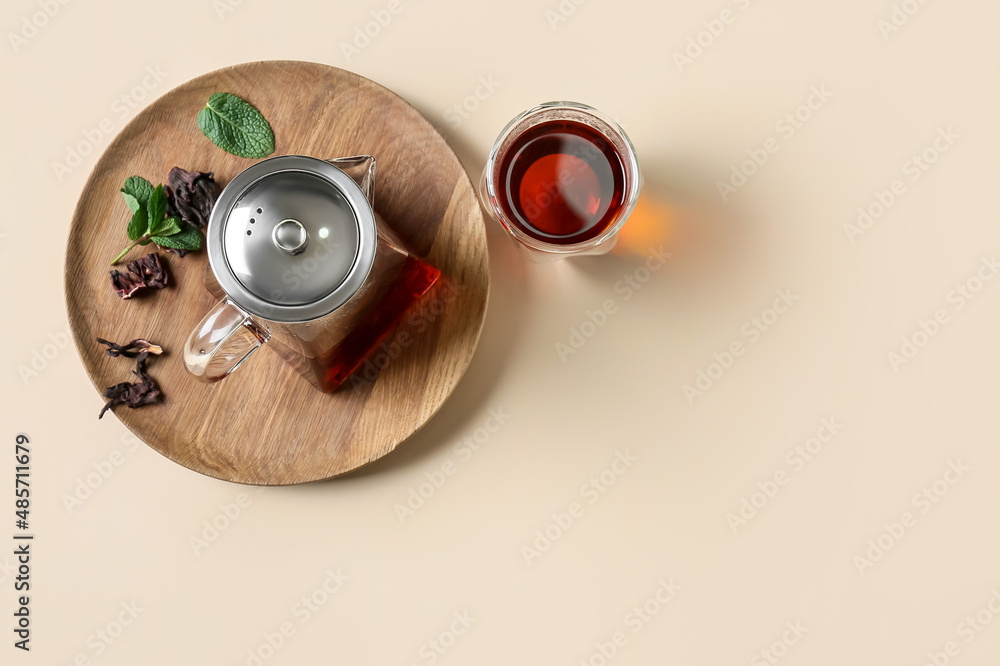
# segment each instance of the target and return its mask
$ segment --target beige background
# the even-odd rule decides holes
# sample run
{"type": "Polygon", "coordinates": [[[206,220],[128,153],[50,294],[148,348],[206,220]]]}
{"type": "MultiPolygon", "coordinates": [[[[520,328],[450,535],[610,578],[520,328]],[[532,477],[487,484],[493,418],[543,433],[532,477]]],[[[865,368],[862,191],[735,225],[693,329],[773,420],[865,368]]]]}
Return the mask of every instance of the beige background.
{"type": "Polygon", "coordinates": [[[0,256],[4,337],[0,391],[5,445],[0,540],[13,543],[13,436],[24,431],[33,439],[33,652],[11,648],[12,557],[0,554],[5,664],[256,664],[443,664],[768,664],[827,664],[930,663],[995,664],[1000,654],[1000,621],[987,604],[1000,587],[996,429],[999,283],[987,281],[969,302],[954,295],[998,250],[997,4],[983,0],[907,2],[917,12],[886,38],[878,26],[894,14],[891,0],[823,3],[774,0],[562,3],[563,22],[557,0],[482,4],[401,0],[402,11],[350,60],[342,49],[387,1],[174,3],[51,2],[47,19],[37,0],[10,0],[3,8],[4,138],[0,256]],[[115,418],[95,419],[101,403],[67,338],[61,275],[69,219],[87,174],[112,135],[142,106],[191,77],[228,64],[274,58],[311,60],[352,69],[402,94],[440,128],[476,179],[496,132],[518,111],[549,98],[586,101],[621,119],[637,146],[646,175],[646,200],[617,257],[545,266],[527,265],[490,224],[492,297],[480,349],[458,391],[428,426],[386,459],[349,478],[308,486],[257,491],[198,476],[135,442],[115,418]],[[773,136],[779,150],[723,203],[716,184],[773,136]],[[898,178],[906,192],[852,244],[844,229],[898,178]],[[910,362],[893,369],[888,356],[941,308],[948,320],[910,362]],[[682,389],[736,341],[745,351],[692,405],[682,389]],[[619,281],[635,273],[648,246],[662,243],[674,256],[627,299],[619,281]],[[619,309],[563,362],[556,349],[607,298],[619,309]],[[674,57],[726,8],[732,21],[680,72],[674,57]],[[959,136],[916,181],[903,169],[947,128],[959,136]],[[808,99],[813,86],[833,94],[791,137],[778,124],[808,99]],[[637,458],[601,496],[581,488],[613,463],[618,450],[637,458]],[[825,417],[844,425],[811,461],[794,462],[825,417]],[[402,522],[397,507],[444,468],[455,472],[402,522]],[[80,504],[67,507],[66,498],[111,458],[119,463],[80,504]],[[473,454],[464,453],[463,438],[482,436],[492,409],[510,416],[473,454]],[[764,506],[734,533],[726,514],[738,514],[744,497],[764,506]],[[547,528],[559,538],[529,563],[523,551],[547,528]],[[780,289],[799,298],[775,323],[767,312],[780,289]],[[858,563],[878,538],[893,547],[869,567],[858,563]],[[85,154],[67,175],[53,168],[82,142],[85,154]],[[568,530],[551,525],[575,501],[583,508],[568,530]],[[654,597],[661,580],[681,586],[662,608],[654,597]],[[637,634],[633,608],[647,603],[656,613],[637,634]],[[293,630],[276,651],[261,645],[285,623],[293,630]],[[143,611],[119,633],[116,618],[134,601],[143,611]],[[321,590],[329,569],[349,578],[331,595],[321,590]],[[223,527],[205,547],[192,544],[214,520],[223,527]],[[306,616],[296,604],[313,594],[326,603],[306,616]],[[464,103],[477,108],[457,123],[445,112],[464,103]],[[472,103],[481,76],[500,84],[472,103]],[[747,333],[763,315],[773,323],[755,338],[747,333]],[[898,540],[884,530],[912,514],[898,540]],[[455,613],[476,619],[466,631],[455,613]]]}

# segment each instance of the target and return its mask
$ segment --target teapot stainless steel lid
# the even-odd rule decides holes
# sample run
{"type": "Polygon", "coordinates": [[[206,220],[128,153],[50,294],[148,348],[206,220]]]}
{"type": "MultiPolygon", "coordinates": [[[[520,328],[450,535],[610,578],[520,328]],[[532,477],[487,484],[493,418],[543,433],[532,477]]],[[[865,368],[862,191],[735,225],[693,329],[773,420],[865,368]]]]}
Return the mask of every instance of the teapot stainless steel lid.
{"type": "Polygon", "coordinates": [[[361,187],[347,174],[324,160],[303,156],[279,156],[256,163],[236,176],[221,193],[213,209],[207,229],[207,242],[210,265],[221,287],[235,304],[248,312],[272,321],[292,323],[308,321],[328,314],[348,301],[365,282],[374,261],[377,236],[374,212],[361,187]]]}

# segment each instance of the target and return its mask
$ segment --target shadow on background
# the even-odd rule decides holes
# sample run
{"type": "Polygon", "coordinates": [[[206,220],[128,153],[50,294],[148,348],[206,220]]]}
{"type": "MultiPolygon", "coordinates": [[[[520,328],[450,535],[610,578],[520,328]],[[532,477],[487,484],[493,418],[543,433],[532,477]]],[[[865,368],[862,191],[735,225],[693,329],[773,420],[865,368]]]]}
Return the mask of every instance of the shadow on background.
{"type": "Polygon", "coordinates": [[[635,271],[661,248],[672,254],[669,271],[672,275],[703,279],[707,275],[721,275],[739,263],[739,248],[745,247],[741,235],[747,226],[735,223],[733,209],[723,203],[711,185],[710,176],[697,173],[691,165],[674,165],[664,162],[642,161],[644,185],[635,209],[620,231],[614,249],[606,255],[577,257],[570,262],[575,268],[605,283],[613,283],[625,274],[635,271]]]}

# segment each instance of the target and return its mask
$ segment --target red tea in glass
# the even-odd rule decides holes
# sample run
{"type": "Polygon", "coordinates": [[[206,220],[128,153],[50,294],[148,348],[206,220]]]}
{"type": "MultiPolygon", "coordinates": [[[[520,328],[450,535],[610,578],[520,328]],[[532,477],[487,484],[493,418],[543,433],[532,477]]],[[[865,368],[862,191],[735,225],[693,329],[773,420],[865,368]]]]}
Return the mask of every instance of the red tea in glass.
{"type": "Polygon", "coordinates": [[[617,219],[621,212],[626,182],[622,157],[611,143],[592,127],[579,122],[565,120],[546,122],[533,126],[518,137],[507,150],[501,163],[500,172],[502,192],[499,201],[509,219],[522,231],[533,238],[549,243],[574,244],[592,239],[607,230],[617,219]]]}
{"type": "Polygon", "coordinates": [[[480,186],[482,199],[525,254],[534,260],[545,261],[569,255],[604,253],[613,246],[615,235],[635,205],[641,183],[637,160],[631,142],[616,122],[591,107],[571,102],[551,102],[526,111],[512,121],[499,136],[492,149],[480,186]]]}

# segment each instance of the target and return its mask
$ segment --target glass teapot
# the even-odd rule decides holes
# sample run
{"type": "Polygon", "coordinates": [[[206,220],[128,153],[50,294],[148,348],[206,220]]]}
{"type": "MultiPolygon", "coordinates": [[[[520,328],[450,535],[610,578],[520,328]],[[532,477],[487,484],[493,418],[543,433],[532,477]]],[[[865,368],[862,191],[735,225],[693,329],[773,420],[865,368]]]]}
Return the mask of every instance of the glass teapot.
{"type": "Polygon", "coordinates": [[[440,270],[409,254],[372,207],[376,158],[361,156],[325,160],[290,154],[263,160],[242,171],[223,189],[213,209],[206,233],[210,268],[223,298],[192,331],[184,348],[186,369],[201,380],[212,382],[224,379],[264,343],[275,347],[280,356],[321,391],[334,392],[367,358],[405,314],[440,277],[440,270]]]}

